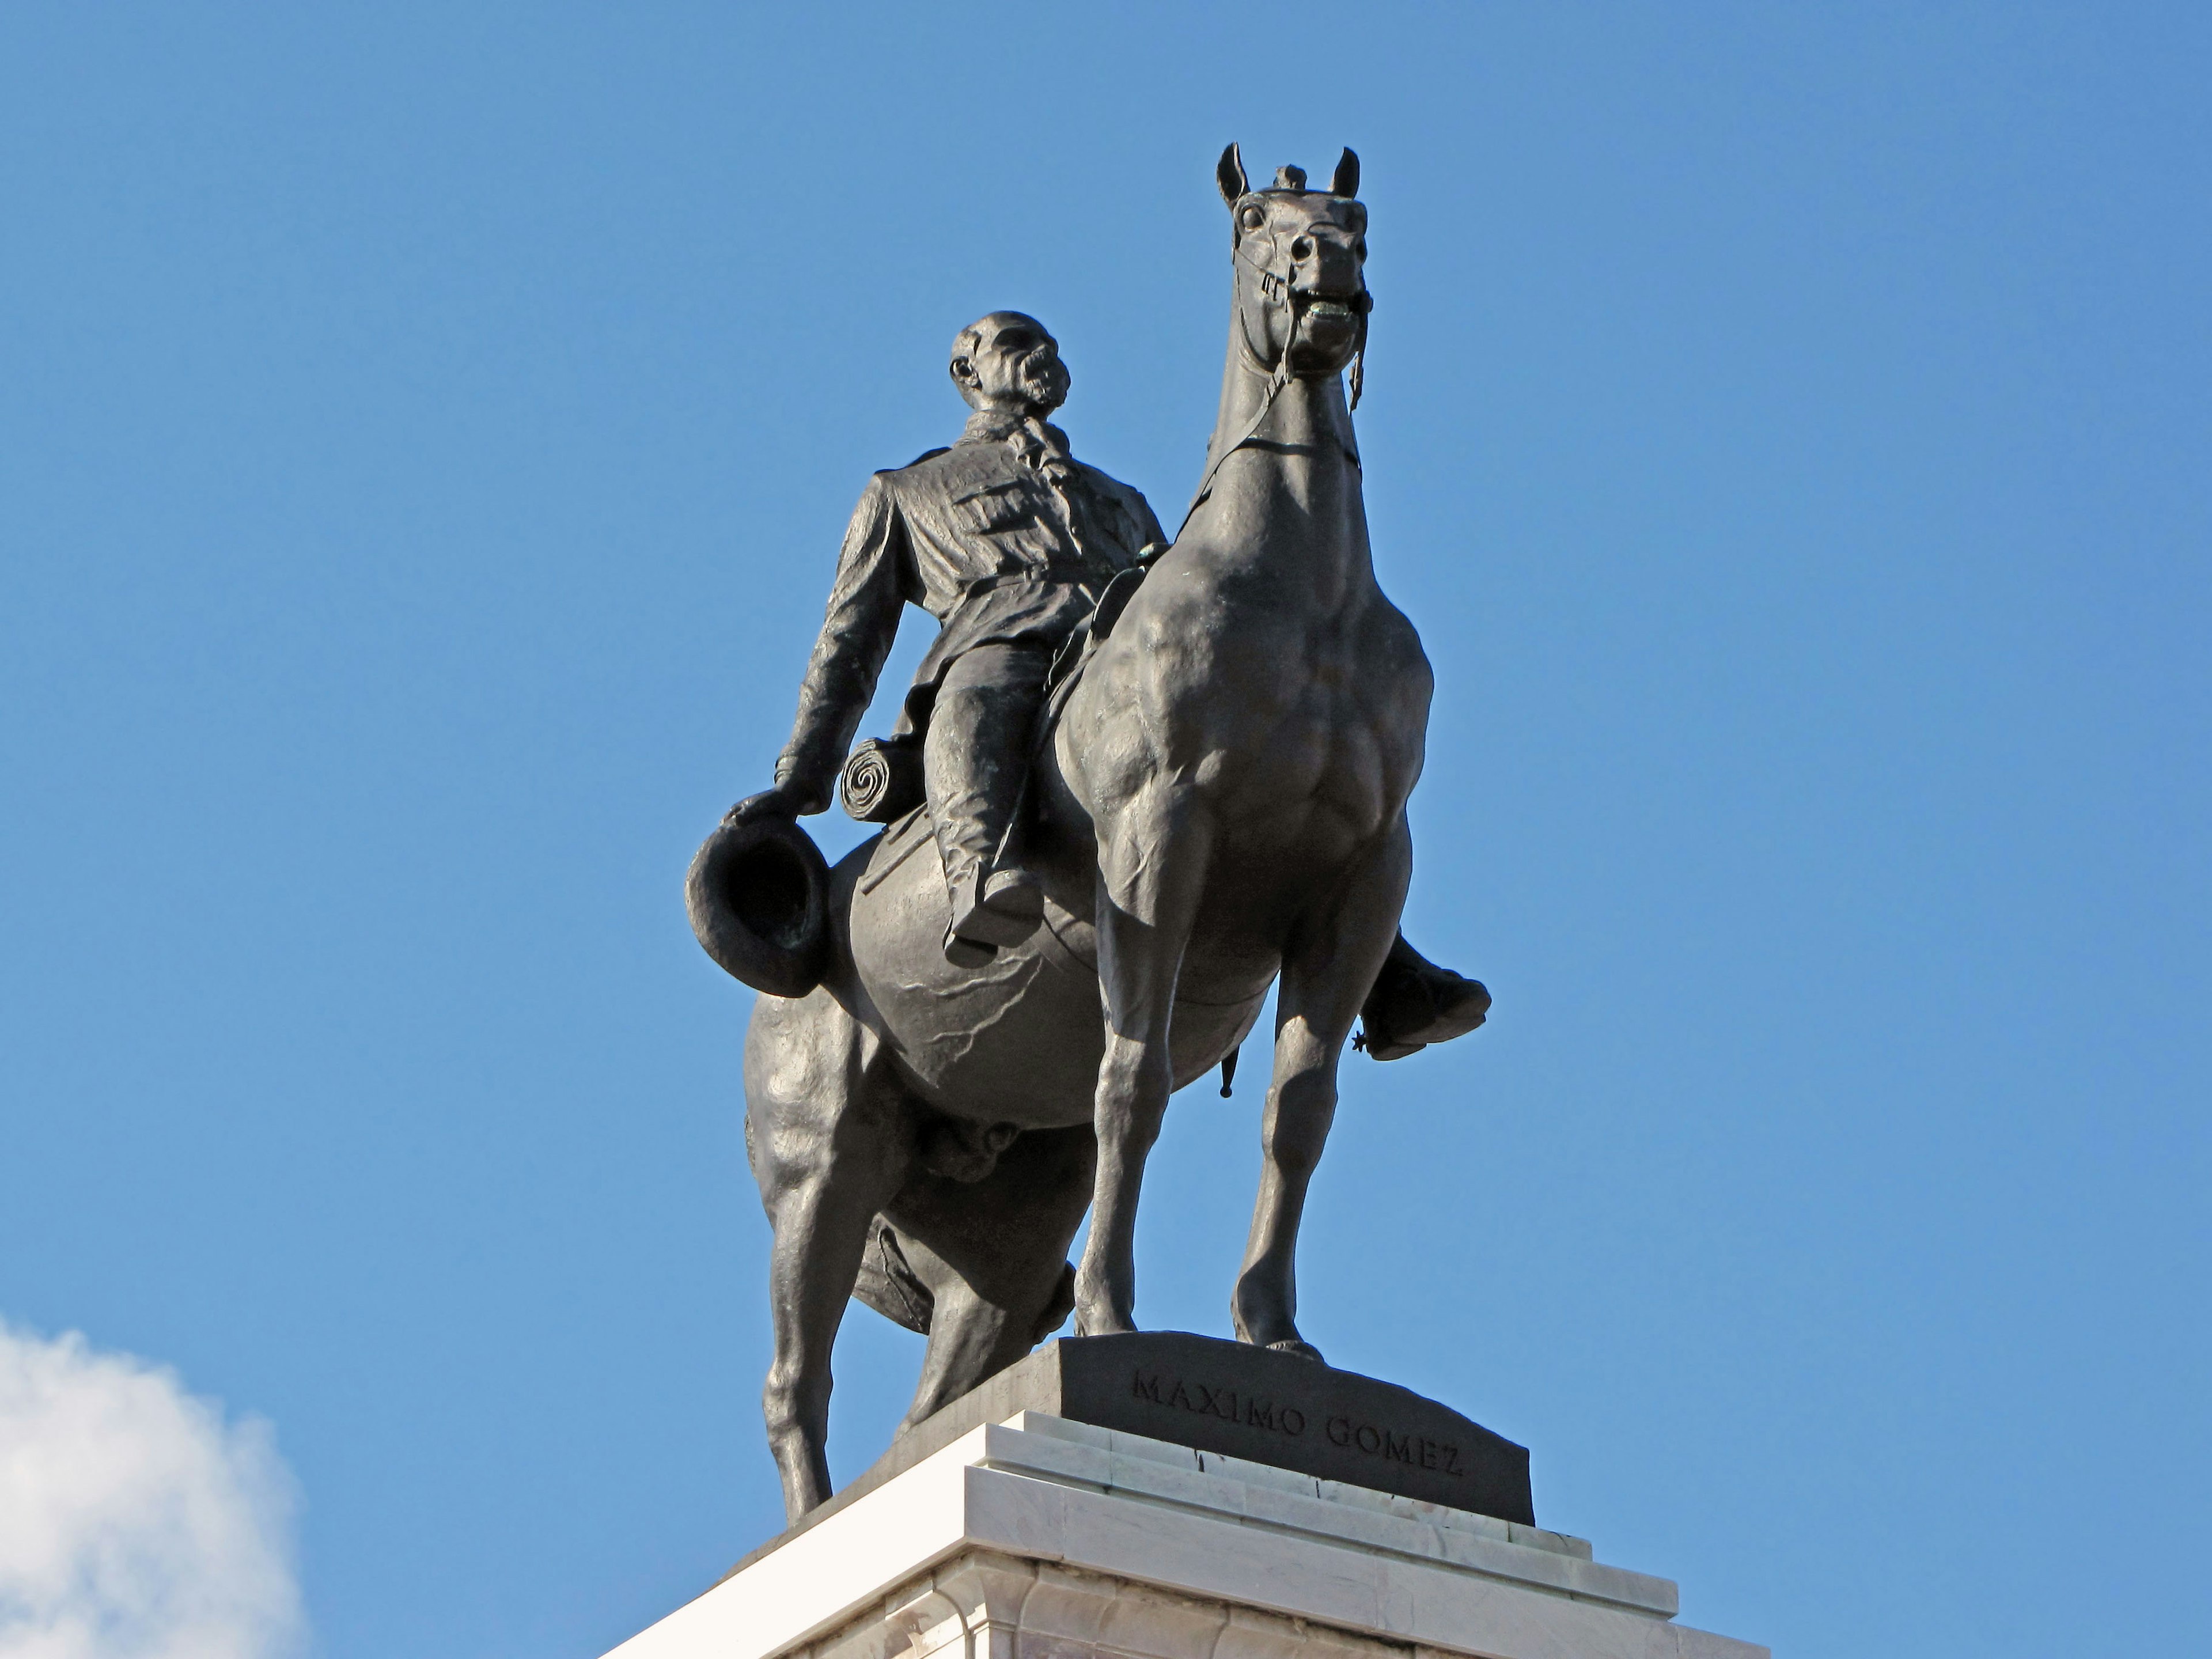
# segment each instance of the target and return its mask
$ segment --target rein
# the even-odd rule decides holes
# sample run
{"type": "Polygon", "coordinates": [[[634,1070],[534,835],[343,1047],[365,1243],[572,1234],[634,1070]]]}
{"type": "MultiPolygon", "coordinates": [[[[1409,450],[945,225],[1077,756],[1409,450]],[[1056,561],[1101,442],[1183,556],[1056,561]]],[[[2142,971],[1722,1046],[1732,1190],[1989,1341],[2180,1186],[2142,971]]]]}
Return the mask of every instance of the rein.
{"type": "MultiPolygon", "coordinates": [[[[1177,541],[1200,505],[1205,501],[1221,467],[1231,456],[1255,437],[1267,420],[1273,404],[1292,377],[1289,370],[1289,349],[1287,344],[1278,368],[1269,374],[1267,386],[1257,410],[1237,438],[1224,447],[1211,460],[1176,535],[1177,541]]],[[[1258,369],[1261,366],[1243,337],[1240,325],[1239,342],[1248,366],[1258,369]]],[[[1297,313],[1292,308],[1292,335],[1294,343],[1297,313]]]]}

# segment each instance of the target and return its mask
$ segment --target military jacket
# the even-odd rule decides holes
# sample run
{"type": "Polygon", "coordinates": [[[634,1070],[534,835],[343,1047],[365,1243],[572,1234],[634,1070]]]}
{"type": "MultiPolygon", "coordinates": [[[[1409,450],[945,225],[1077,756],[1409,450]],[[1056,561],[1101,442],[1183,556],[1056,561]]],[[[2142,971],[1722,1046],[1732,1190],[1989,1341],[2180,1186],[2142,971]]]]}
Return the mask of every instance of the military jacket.
{"type": "Polygon", "coordinates": [[[901,731],[918,730],[927,720],[938,683],[960,653],[987,643],[1022,641],[1056,648],[1089,616],[1107,581],[1165,538],[1141,494],[1068,455],[1058,428],[988,411],[972,417],[960,441],[901,469],[876,473],[864,492],[846,534],[824,621],[805,677],[793,732],[776,768],[776,780],[826,802],[893,641],[904,604],[919,605],[943,624],[907,698],[901,731]]]}

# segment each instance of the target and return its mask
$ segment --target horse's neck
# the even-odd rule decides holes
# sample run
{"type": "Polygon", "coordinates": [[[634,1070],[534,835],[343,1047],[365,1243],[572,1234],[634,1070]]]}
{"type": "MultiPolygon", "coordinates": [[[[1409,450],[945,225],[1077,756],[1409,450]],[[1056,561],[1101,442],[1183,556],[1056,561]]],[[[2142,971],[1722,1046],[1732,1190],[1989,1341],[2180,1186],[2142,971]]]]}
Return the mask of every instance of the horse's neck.
{"type": "Polygon", "coordinates": [[[1205,497],[1194,509],[1176,545],[1190,545],[1214,567],[1265,564],[1297,583],[1317,607],[1334,608],[1352,588],[1373,582],[1356,448],[1341,381],[1336,377],[1291,378],[1271,393],[1272,378],[1251,362],[1233,326],[1219,410],[1209,451],[1205,497]]]}

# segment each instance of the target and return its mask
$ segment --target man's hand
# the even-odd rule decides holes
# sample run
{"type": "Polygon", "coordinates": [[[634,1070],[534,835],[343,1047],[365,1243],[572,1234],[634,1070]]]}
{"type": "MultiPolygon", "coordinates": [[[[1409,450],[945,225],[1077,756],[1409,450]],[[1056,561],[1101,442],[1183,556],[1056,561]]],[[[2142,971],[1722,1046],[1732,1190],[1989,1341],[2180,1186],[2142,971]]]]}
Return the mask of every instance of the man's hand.
{"type": "Polygon", "coordinates": [[[791,818],[823,811],[827,803],[817,801],[789,785],[778,785],[741,799],[726,812],[724,823],[733,826],[769,818],[791,818]]]}

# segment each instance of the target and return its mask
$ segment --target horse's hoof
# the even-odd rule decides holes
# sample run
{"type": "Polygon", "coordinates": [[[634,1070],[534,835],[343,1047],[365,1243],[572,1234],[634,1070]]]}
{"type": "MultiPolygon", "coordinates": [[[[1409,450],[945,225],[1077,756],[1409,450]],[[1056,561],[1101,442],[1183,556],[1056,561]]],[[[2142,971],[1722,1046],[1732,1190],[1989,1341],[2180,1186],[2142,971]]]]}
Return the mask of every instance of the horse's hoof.
{"type": "Polygon", "coordinates": [[[1286,1353],[1322,1364],[1327,1364],[1319,1350],[1310,1344],[1300,1339],[1290,1339],[1267,1344],[1269,1351],[1286,1353]]]}
{"type": "Polygon", "coordinates": [[[1074,1325],[1074,1334],[1078,1337],[1091,1337],[1103,1335],[1133,1334],[1138,1329],[1133,1321],[1117,1320],[1109,1314],[1103,1317],[1091,1317],[1078,1310],[1074,1325]]]}

